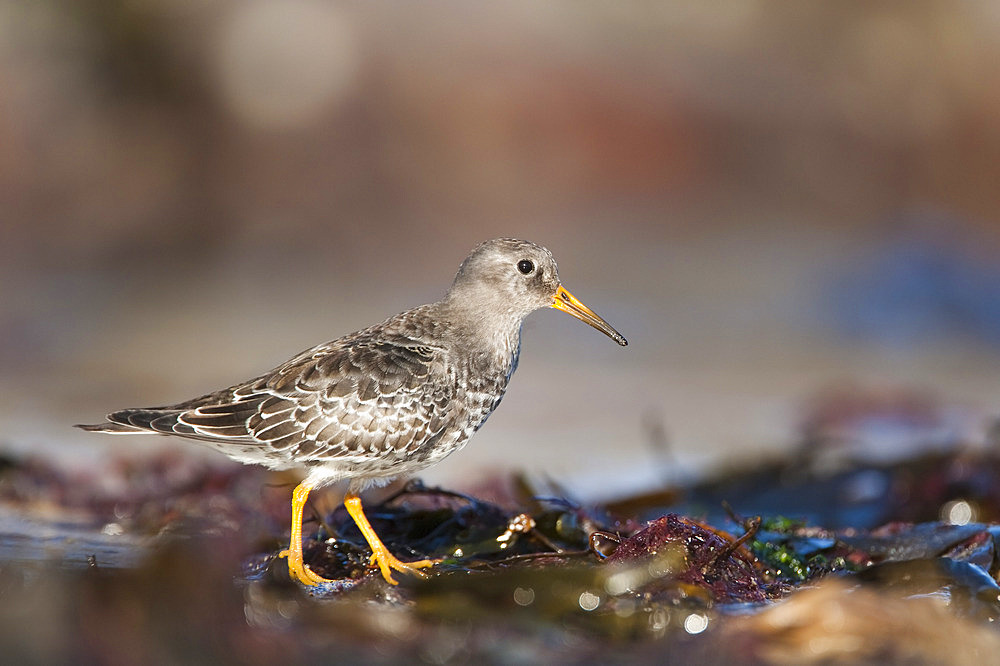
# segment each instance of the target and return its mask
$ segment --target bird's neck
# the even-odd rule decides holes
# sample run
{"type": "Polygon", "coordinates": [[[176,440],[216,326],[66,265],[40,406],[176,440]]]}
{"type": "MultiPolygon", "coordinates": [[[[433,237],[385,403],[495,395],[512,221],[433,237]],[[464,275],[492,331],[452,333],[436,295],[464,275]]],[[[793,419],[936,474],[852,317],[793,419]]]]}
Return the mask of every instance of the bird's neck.
{"type": "Polygon", "coordinates": [[[469,352],[469,357],[497,368],[509,376],[516,364],[520,343],[520,334],[523,317],[521,313],[507,311],[502,305],[492,304],[473,304],[463,301],[459,306],[446,300],[438,304],[444,309],[456,344],[469,352]]]}

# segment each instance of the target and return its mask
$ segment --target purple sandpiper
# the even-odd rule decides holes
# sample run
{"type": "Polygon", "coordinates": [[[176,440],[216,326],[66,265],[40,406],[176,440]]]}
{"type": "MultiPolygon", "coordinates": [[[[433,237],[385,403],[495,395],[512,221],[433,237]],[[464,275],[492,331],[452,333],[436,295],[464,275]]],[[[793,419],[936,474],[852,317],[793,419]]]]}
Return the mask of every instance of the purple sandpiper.
{"type": "Polygon", "coordinates": [[[293,490],[290,544],[280,555],[287,558],[290,577],[308,586],[330,582],[311,571],[303,562],[302,519],[304,505],[312,489],[349,478],[344,505],[372,549],[371,565],[377,564],[385,580],[395,585],[392,570],[418,575],[435,561],[402,562],[390,553],[367,520],[358,493],[429,466],[462,447],[499,405],[518,362],[522,322],[532,311],[549,306],[567,312],[625,346],[626,338],[562,287],[552,253],[539,245],[517,239],[497,239],[481,243],[463,262],[444,299],[403,312],[381,323],[305,351],[259,377],[195,399],[163,407],[126,409],[108,414],[106,423],[78,426],[86,430],[120,434],[158,433],[199,440],[238,461],[276,469],[305,468],[304,480],[293,490]]]}

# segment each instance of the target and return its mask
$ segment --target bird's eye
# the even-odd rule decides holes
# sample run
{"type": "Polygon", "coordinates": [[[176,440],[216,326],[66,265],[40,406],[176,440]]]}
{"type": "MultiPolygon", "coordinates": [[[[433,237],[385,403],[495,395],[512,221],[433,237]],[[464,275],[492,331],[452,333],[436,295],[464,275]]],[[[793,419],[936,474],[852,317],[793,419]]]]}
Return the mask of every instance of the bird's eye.
{"type": "Polygon", "coordinates": [[[531,273],[534,269],[534,265],[532,261],[525,259],[518,262],[517,267],[520,272],[526,275],[531,273]]]}

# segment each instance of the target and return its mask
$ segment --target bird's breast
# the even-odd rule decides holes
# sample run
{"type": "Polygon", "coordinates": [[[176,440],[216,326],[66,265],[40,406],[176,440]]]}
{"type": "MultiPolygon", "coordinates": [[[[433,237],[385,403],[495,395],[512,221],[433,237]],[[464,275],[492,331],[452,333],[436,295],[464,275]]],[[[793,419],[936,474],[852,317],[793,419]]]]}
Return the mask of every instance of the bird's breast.
{"type": "Polygon", "coordinates": [[[463,401],[467,408],[467,421],[470,434],[480,427],[501,402],[511,377],[516,368],[520,349],[519,336],[514,339],[491,349],[474,351],[466,356],[468,362],[462,372],[457,393],[464,396],[463,401]]]}

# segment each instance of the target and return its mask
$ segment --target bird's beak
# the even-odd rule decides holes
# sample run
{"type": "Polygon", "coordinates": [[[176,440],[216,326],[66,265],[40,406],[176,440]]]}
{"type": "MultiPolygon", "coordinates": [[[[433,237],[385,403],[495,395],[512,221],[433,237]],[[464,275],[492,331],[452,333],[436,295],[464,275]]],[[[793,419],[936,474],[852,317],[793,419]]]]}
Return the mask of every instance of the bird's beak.
{"type": "Polygon", "coordinates": [[[551,307],[567,313],[579,319],[605,334],[622,346],[627,346],[627,340],[609,324],[560,285],[557,290],[552,302],[551,307]]]}

